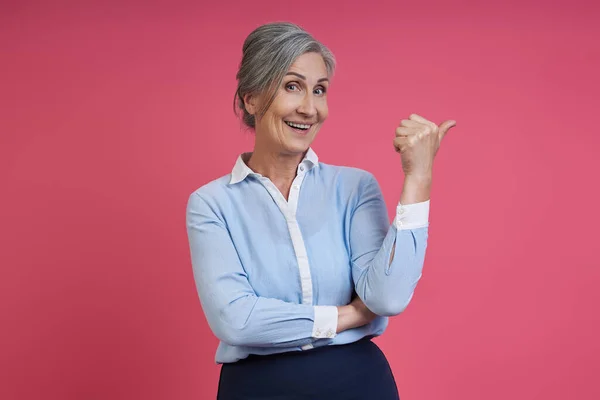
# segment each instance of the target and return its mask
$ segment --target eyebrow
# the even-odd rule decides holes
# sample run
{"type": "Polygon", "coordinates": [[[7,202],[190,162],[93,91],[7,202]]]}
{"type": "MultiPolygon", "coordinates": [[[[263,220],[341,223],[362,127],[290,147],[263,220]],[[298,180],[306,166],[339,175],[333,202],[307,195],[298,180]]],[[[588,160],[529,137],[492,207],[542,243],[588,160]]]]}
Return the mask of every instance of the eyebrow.
{"type": "MultiPolygon", "coordinates": [[[[306,80],[306,77],[298,73],[294,72],[289,72],[285,75],[293,75],[298,77],[303,80],[306,80]]],[[[329,81],[329,79],[327,78],[322,78],[317,81],[318,83],[324,81],[329,81]]]]}

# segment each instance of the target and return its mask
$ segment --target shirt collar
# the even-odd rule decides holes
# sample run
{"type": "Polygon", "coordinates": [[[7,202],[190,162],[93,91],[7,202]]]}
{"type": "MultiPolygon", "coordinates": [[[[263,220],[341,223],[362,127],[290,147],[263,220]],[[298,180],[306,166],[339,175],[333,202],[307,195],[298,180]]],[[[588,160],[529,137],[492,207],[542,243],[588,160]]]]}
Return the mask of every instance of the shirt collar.
{"type": "MultiPolygon", "coordinates": [[[[238,156],[237,160],[232,170],[229,184],[235,184],[244,180],[247,176],[251,175],[258,176],[262,176],[249,168],[246,163],[250,159],[251,152],[242,153],[242,154],[238,156]]],[[[318,156],[310,146],[304,158],[299,165],[299,170],[301,166],[305,166],[305,170],[309,170],[314,167],[318,166],[318,156]]]]}

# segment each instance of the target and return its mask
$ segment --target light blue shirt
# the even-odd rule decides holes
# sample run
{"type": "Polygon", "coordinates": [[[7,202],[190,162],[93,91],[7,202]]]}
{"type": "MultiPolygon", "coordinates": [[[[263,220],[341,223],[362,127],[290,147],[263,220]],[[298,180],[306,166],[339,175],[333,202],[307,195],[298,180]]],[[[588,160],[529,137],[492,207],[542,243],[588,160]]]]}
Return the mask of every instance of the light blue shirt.
{"type": "Polygon", "coordinates": [[[390,223],[380,187],[371,173],[355,168],[329,165],[321,162],[310,148],[304,160],[300,163],[287,200],[268,178],[252,171],[246,164],[251,153],[240,154],[231,173],[204,185],[191,194],[187,205],[186,222],[194,277],[201,304],[211,330],[220,340],[215,359],[217,363],[234,362],[251,354],[261,355],[291,351],[306,351],[315,347],[350,343],[367,336],[380,336],[387,327],[388,317],[402,312],[411,301],[417,282],[421,277],[427,242],[429,201],[407,205],[398,204],[394,221],[390,223]],[[367,325],[337,333],[337,306],[348,305],[355,290],[368,308],[380,316],[367,325]],[[389,259],[395,242],[395,252],[391,265],[389,259]]]}

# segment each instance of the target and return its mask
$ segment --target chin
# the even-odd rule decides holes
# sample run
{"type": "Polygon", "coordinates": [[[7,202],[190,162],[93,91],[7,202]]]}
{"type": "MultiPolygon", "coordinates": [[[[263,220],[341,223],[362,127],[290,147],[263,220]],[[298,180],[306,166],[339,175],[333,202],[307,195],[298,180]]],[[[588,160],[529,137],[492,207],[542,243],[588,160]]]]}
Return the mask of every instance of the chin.
{"type": "Polygon", "coordinates": [[[295,141],[290,143],[290,142],[286,143],[285,148],[286,151],[290,153],[297,154],[303,153],[307,151],[311,145],[311,142],[306,141],[302,142],[295,141]]]}

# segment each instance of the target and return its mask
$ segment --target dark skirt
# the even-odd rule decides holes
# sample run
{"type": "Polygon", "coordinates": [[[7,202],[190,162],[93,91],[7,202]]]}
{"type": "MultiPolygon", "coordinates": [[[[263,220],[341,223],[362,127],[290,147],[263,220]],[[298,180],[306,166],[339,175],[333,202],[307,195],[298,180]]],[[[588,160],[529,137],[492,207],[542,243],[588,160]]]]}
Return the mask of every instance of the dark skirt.
{"type": "Polygon", "coordinates": [[[292,352],[263,356],[252,355],[246,359],[233,363],[222,364],[217,400],[298,400],[302,399],[319,400],[399,400],[396,384],[388,362],[381,350],[368,338],[353,343],[344,345],[332,345],[301,352],[292,352]]]}

